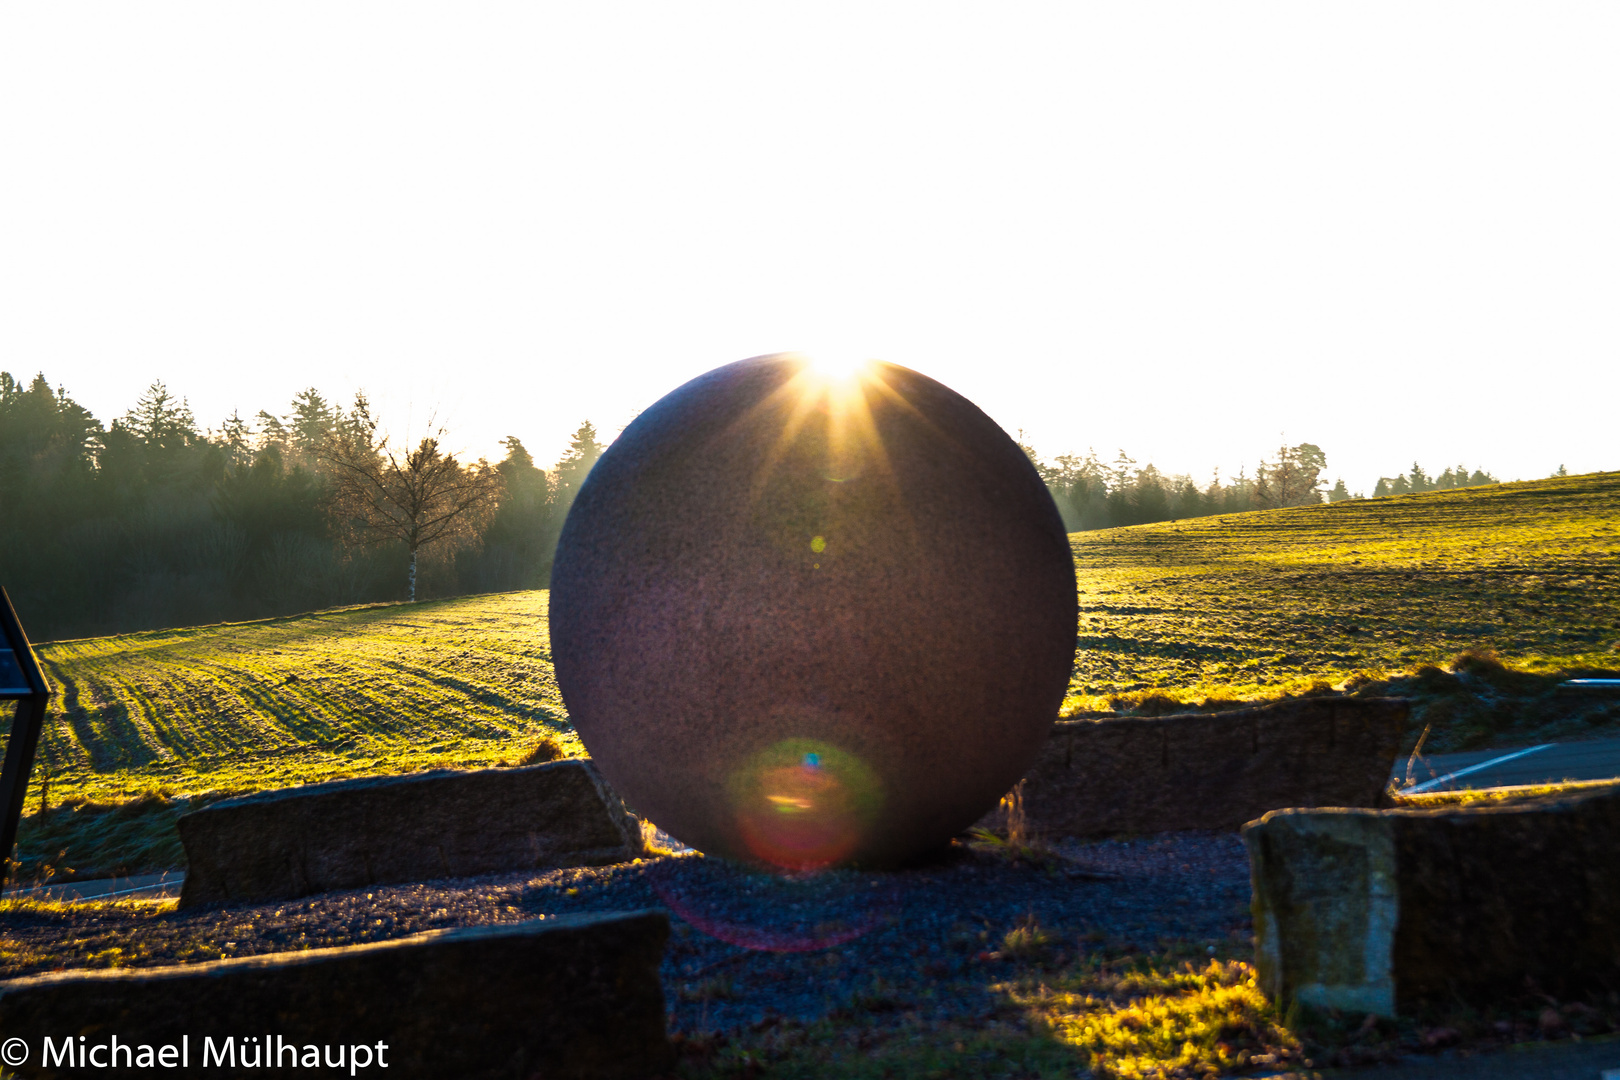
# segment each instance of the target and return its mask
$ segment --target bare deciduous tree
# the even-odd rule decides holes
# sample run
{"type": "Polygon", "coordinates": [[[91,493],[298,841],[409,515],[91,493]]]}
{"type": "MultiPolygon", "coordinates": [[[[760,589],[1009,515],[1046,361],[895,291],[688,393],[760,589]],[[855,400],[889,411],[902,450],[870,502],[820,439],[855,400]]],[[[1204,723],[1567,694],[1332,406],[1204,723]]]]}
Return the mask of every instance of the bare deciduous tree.
{"type": "Polygon", "coordinates": [[[1322,501],[1320,475],[1326,464],[1325,454],[1315,444],[1303,443],[1292,447],[1285,444],[1278,449],[1275,461],[1260,463],[1255,482],[1255,500],[1262,508],[1302,506],[1322,501]]]}
{"type": "Polygon", "coordinates": [[[416,598],[417,555],[420,548],[473,527],[492,509],[499,487],[499,475],[482,460],[466,467],[442,451],[437,437],[423,437],[414,450],[396,451],[363,424],[336,431],[323,443],[320,455],[328,467],[334,506],[343,522],[362,540],[404,542],[409,552],[408,593],[411,602],[416,598]]]}

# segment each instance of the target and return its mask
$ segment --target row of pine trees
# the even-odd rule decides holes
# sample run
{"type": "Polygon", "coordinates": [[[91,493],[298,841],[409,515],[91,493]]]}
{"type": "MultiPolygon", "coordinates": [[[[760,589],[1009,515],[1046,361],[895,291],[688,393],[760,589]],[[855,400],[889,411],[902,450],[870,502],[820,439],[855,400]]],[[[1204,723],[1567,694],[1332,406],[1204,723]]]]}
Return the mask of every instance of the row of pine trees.
{"type": "MultiPolygon", "coordinates": [[[[1099,529],[1237,512],[1365,498],[1361,493],[1352,494],[1341,479],[1325,491],[1326,454],[1315,444],[1282,445],[1249,476],[1246,472],[1223,482],[1218,473],[1201,489],[1189,475],[1166,475],[1150,463],[1140,466],[1122,450],[1113,462],[1104,462],[1094,454],[1042,460],[1032,447],[1021,443],[1049,488],[1070,531],[1099,529]]],[[[1471,474],[1464,467],[1448,468],[1433,479],[1415,462],[1409,475],[1380,479],[1373,497],[1498,483],[1496,478],[1478,469],[1471,474]]]]}
{"type": "Polygon", "coordinates": [[[1113,462],[1103,462],[1093,451],[1084,457],[1067,455],[1043,462],[1031,447],[1023,445],[1045,481],[1070,531],[1090,530],[1275,507],[1303,505],[1323,501],[1321,474],[1326,465],[1325,453],[1314,444],[1304,443],[1294,446],[1281,445],[1269,460],[1262,461],[1252,477],[1241,471],[1237,477],[1223,482],[1218,474],[1202,489],[1188,475],[1166,475],[1150,463],[1140,466],[1122,450],[1113,462]]]}
{"type": "Polygon", "coordinates": [[[251,421],[234,414],[213,431],[201,428],[184,401],[156,382],[126,414],[105,425],[41,375],[25,385],[0,371],[0,578],[33,638],[44,640],[279,615],[337,605],[401,599],[414,587],[419,598],[546,586],[557,535],[578,486],[603,449],[590,422],[580,426],[563,458],[550,471],[537,466],[518,438],[507,438],[502,461],[457,463],[427,438],[410,452],[428,448],[444,464],[485,481],[489,495],[422,548],[414,582],[405,575],[412,547],[403,529],[367,529],[367,516],[345,500],[334,446],[386,454],[364,394],[343,408],[311,388],[297,395],[284,415],[260,411],[251,421]]]}
{"type": "MultiPolygon", "coordinates": [[[[1373,493],[1374,497],[1481,486],[1500,482],[1497,478],[1477,468],[1471,474],[1465,465],[1447,468],[1437,475],[1432,477],[1415,461],[1409,473],[1393,477],[1380,477],[1373,493]]],[[[1565,471],[1561,465],[1559,475],[1565,471]]]]}

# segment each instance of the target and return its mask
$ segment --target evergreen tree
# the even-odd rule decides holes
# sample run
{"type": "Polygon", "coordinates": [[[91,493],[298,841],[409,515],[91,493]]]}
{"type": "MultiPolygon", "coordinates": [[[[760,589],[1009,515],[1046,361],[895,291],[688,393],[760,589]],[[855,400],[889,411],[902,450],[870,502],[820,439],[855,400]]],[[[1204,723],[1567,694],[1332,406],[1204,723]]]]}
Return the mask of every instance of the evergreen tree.
{"type": "Polygon", "coordinates": [[[1328,495],[1328,502],[1334,502],[1345,501],[1353,498],[1346,487],[1342,478],[1339,478],[1328,495]]]}
{"type": "Polygon", "coordinates": [[[1038,468],[1065,522],[1065,527],[1071,531],[1106,527],[1110,522],[1106,500],[1107,488],[1106,471],[1092,449],[1084,459],[1070,455],[1060,456],[1049,464],[1039,464],[1038,468]]]}
{"type": "Polygon", "coordinates": [[[593,424],[587,419],[572,436],[569,449],[555,466],[553,473],[556,489],[556,501],[564,516],[588,474],[605,449],[597,440],[597,434],[593,424]]]}
{"type": "Polygon", "coordinates": [[[1162,474],[1151,463],[1139,470],[1134,479],[1132,495],[1133,516],[1137,522],[1144,523],[1167,520],[1171,516],[1169,510],[1170,502],[1162,474]]]}
{"type": "Polygon", "coordinates": [[[313,386],[298,393],[292,401],[292,411],[288,418],[287,432],[293,452],[306,459],[313,461],[323,445],[332,434],[337,418],[328,402],[313,386]]]}
{"type": "Polygon", "coordinates": [[[288,447],[288,431],[281,418],[261,409],[256,415],[255,419],[258,425],[258,441],[255,449],[261,450],[271,445],[284,454],[288,447]]]}
{"type": "Polygon", "coordinates": [[[161,452],[183,449],[199,441],[201,436],[196,427],[195,420],[185,400],[174,398],[161,380],[156,380],[123,419],[125,429],[150,450],[161,452]]]}
{"type": "Polygon", "coordinates": [[[60,389],[54,393],[41,373],[25,389],[8,373],[0,372],[0,492],[7,490],[6,484],[21,481],[25,474],[45,483],[70,473],[84,477],[93,469],[102,425],[60,389]]]}
{"type": "Polygon", "coordinates": [[[238,409],[234,411],[222,424],[220,442],[225,454],[229,469],[233,473],[249,464],[253,456],[252,443],[253,431],[240,416],[238,409]]]}
{"type": "Polygon", "coordinates": [[[501,441],[508,454],[494,468],[500,479],[495,509],[483,534],[483,548],[472,569],[479,588],[487,590],[544,587],[549,577],[554,535],[550,483],[546,472],[535,465],[531,455],[516,436],[501,441]]]}
{"type": "Polygon", "coordinates": [[[1135,461],[1121,448],[1112,466],[1108,469],[1106,506],[1110,525],[1118,526],[1137,523],[1133,495],[1133,468],[1135,461]]]}
{"type": "Polygon", "coordinates": [[[1174,494],[1178,517],[1198,517],[1204,513],[1204,499],[1190,476],[1179,476],[1177,480],[1174,494]]]}

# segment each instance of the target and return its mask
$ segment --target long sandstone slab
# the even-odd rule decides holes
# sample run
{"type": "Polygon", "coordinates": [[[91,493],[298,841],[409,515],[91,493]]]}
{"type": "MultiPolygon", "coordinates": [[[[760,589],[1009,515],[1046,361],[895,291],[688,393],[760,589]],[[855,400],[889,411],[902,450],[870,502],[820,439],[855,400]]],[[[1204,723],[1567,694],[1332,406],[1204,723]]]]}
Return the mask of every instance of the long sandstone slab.
{"type": "Polygon", "coordinates": [[[1523,994],[1530,985],[1561,1000],[1588,991],[1620,988],[1620,784],[1508,801],[1379,811],[1351,809],[1281,810],[1267,814],[1242,831],[1250,856],[1259,973],[1262,987],[1276,999],[1391,1016],[1435,1000],[1487,1003],[1502,996],[1523,994]]]}
{"type": "Polygon", "coordinates": [[[344,1075],[571,1080],[641,1080],[667,1072],[673,1064],[658,970],[669,929],[664,912],[642,911],[536,920],[512,925],[436,931],[388,942],[163,968],[51,974],[0,983],[0,1028],[7,1062],[21,1077],[200,1075],[344,1075]]]}
{"type": "Polygon", "coordinates": [[[631,860],[643,852],[640,825],[588,762],[574,759],[521,768],[438,772],[334,782],[264,792],[220,802],[181,817],[177,825],[189,862],[179,906],[232,902],[262,902],[369,885],[558,866],[600,865],[631,860]]]}
{"type": "MultiPolygon", "coordinates": [[[[1038,835],[1077,837],[1192,829],[1236,829],[1271,809],[1302,806],[1376,806],[1388,783],[1409,707],[1404,699],[1305,698],[1219,713],[1058,721],[1040,757],[1025,776],[1021,796],[1026,825],[1038,835]]],[[[1004,809],[980,823],[992,828],[1005,827],[1004,809]]]]}

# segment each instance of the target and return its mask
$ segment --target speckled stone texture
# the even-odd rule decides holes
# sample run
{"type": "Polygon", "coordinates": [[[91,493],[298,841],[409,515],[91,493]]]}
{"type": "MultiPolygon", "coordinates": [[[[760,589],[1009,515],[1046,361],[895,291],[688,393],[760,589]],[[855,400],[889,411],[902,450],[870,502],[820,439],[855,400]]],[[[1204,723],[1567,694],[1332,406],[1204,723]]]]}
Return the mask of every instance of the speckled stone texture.
{"type": "Polygon", "coordinates": [[[179,906],[288,899],[331,890],[531,868],[606,864],[633,859],[642,853],[640,828],[588,761],[564,760],[524,768],[434,772],[343,781],[262,792],[217,803],[181,817],[177,827],[189,861],[179,906]]]}
{"type": "Polygon", "coordinates": [[[1059,515],[1030,461],[999,427],[964,397],[910,369],[874,363],[852,381],[817,376],[794,354],[754,358],[717,369],[673,391],[636,419],[602,457],[583,486],[562,532],[552,579],[550,628],[557,678],[574,723],[600,770],[635,810],[698,850],[792,869],[839,863],[891,865],[946,841],[978,819],[1030,766],[1051,730],[1071,670],[1077,617],[1072,558],[1059,515]]]}
{"type": "Polygon", "coordinates": [[[1259,976],[1262,987],[1279,1001],[1297,997],[1311,1005],[1387,1014],[1415,1012],[1429,1002],[1487,1005],[1534,991],[1565,1000],[1620,987],[1620,783],[1535,797],[1380,811],[1348,809],[1279,810],[1245,826],[1243,834],[1250,853],[1259,976]]]}
{"type": "MultiPolygon", "coordinates": [[[[1236,829],[1271,810],[1289,807],[1379,807],[1398,751],[1409,703],[1399,698],[1303,698],[1218,713],[1062,720],[1025,778],[1021,804],[1027,828],[1046,838],[1099,836],[1193,829],[1236,829]]],[[[997,831],[1005,827],[1005,811],[997,807],[980,824],[997,831]]]]}

